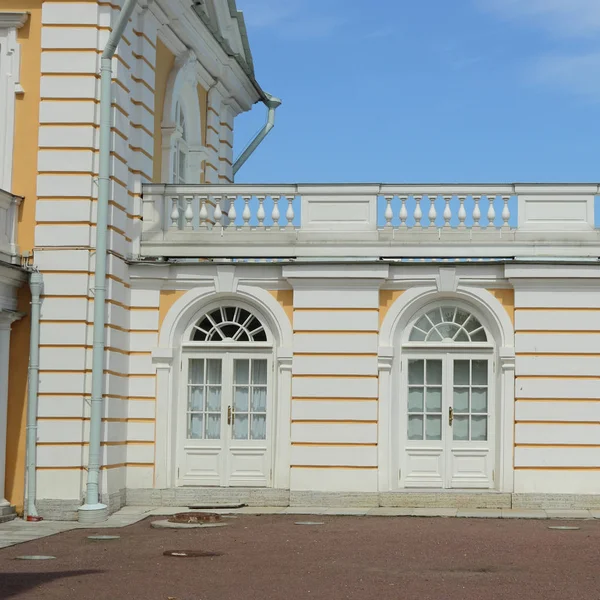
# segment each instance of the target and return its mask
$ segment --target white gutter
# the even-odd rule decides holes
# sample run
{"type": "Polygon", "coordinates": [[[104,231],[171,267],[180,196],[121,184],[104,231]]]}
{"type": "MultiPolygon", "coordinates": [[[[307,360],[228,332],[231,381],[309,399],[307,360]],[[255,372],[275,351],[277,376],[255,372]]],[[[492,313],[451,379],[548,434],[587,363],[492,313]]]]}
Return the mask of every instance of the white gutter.
{"type": "Polygon", "coordinates": [[[78,518],[81,523],[98,523],[106,520],[108,516],[108,507],[100,502],[99,480],[100,474],[104,371],[106,273],[108,206],[110,190],[110,170],[112,97],[111,93],[112,75],[112,60],[119,42],[137,3],[137,0],[125,0],[116,24],[112,30],[101,58],[100,115],[99,142],[99,164],[95,267],[93,341],[89,452],[87,474],[87,485],[85,503],[78,509],[78,518]]]}
{"type": "Polygon", "coordinates": [[[263,127],[242,153],[235,161],[233,167],[233,174],[234,176],[253,153],[268,134],[274,126],[275,120],[275,110],[281,105],[282,101],[279,99],[265,92],[267,99],[262,101],[268,107],[267,120],[263,127]]]}
{"type": "Polygon", "coordinates": [[[30,341],[28,376],[28,389],[26,435],[26,486],[25,515],[27,521],[39,521],[43,519],[38,516],[36,507],[37,483],[37,429],[39,374],[39,355],[41,296],[43,281],[41,273],[34,271],[29,274],[29,284],[31,292],[30,341]]]}

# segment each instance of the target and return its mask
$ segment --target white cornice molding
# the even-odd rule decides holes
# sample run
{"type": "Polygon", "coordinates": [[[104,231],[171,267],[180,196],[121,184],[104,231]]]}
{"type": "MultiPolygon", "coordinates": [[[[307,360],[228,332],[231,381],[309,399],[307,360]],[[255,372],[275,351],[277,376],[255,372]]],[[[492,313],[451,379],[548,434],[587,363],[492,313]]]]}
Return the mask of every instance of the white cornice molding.
{"type": "Polygon", "coordinates": [[[0,28],[14,28],[18,29],[24,25],[27,20],[29,16],[29,12],[0,12],[0,28]]]}

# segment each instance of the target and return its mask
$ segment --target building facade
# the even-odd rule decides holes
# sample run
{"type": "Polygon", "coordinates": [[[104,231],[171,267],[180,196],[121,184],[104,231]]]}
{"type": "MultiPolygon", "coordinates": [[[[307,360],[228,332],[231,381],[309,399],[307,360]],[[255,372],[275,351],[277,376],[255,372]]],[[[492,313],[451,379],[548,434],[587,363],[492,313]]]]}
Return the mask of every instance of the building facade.
{"type": "MultiPolygon", "coordinates": [[[[113,59],[111,161],[101,475],[101,497],[112,512],[126,504],[175,505],[227,499],[263,505],[340,503],[350,505],[586,506],[600,506],[600,353],[599,236],[594,224],[598,185],[244,185],[233,182],[233,119],[267,97],[256,81],[243,19],[232,1],[140,0],[113,59]]],[[[6,268],[0,262],[1,323],[14,322],[0,345],[0,420],[6,405],[5,498],[21,511],[24,502],[26,405],[29,340],[27,269],[42,273],[36,475],[38,512],[47,518],[76,518],[86,485],[90,418],[99,128],[99,59],[123,3],[98,1],[0,0],[0,59],[3,95],[0,128],[8,132],[0,188],[0,253],[6,247],[6,268]]]]}

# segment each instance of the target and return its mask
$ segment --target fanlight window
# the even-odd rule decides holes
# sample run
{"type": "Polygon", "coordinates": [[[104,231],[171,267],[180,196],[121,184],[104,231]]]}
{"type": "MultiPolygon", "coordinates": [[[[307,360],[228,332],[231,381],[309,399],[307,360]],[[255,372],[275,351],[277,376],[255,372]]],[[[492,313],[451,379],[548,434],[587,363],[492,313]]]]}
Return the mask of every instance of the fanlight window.
{"type": "Polygon", "coordinates": [[[259,319],[247,310],[240,307],[226,306],[212,311],[203,316],[193,328],[191,341],[206,342],[267,342],[267,335],[264,327],[259,319]]]}
{"type": "Polygon", "coordinates": [[[455,306],[443,306],[429,311],[418,319],[410,334],[409,341],[416,342],[487,342],[487,336],[484,328],[478,319],[469,312],[455,306]]]}

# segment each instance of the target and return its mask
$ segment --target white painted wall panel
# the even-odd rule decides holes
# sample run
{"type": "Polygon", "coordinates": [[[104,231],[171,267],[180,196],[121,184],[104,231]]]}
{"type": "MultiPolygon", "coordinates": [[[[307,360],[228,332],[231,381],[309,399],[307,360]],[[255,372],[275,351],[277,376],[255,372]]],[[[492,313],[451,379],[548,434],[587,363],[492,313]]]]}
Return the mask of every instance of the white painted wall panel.
{"type": "Polygon", "coordinates": [[[84,421],[74,420],[55,421],[53,420],[41,420],[38,422],[37,439],[39,443],[46,443],[81,442],[88,439],[86,430],[84,433],[84,421]]]}
{"type": "Polygon", "coordinates": [[[46,470],[37,470],[37,494],[39,499],[80,499],[81,494],[87,473],[79,469],[75,470],[50,469],[46,470]]]}
{"type": "Polygon", "coordinates": [[[154,456],[155,450],[153,444],[128,444],[126,447],[126,461],[132,463],[147,463],[154,464],[154,456]]]}
{"type": "Polygon", "coordinates": [[[555,334],[533,334],[517,333],[515,337],[516,353],[537,353],[541,354],[548,353],[589,353],[600,354],[600,333],[596,334],[579,334],[575,333],[555,334]]]}
{"type": "Polygon", "coordinates": [[[588,310],[553,311],[549,310],[537,311],[523,311],[517,310],[515,313],[515,326],[516,330],[534,331],[590,331],[588,330],[600,331],[600,311],[588,310]]]}
{"type": "Polygon", "coordinates": [[[49,52],[47,51],[42,53],[41,62],[41,70],[43,74],[54,73],[96,73],[99,69],[99,55],[95,52],[49,52]]]}
{"type": "Polygon", "coordinates": [[[378,338],[377,334],[298,334],[294,335],[293,345],[295,353],[304,353],[327,354],[331,353],[354,354],[377,353],[378,347],[378,338]]]}
{"type": "MultiPolygon", "coordinates": [[[[128,424],[127,439],[137,441],[154,441],[155,427],[154,422],[145,422],[129,421],[128,424]]],[[[132,401],[132,405],[138,401],[132,401]]]]}
{"type": "Polygon", "coordinates": [[[366,289],[362,288],[350,289],[335,287],[330,289],[314,288],[310,289],[304,288],[295,288],[294,293],[294,308],[379,308],[379,291],[376,289],[366,289]]]}
{"type": "Polygon", "coordinates": [[[377,492],[377,469],[324,469],[292,468],[290,474],[290,489],[294,491],[319,491],[342,492],[346,491],[351,492],[377,492]]]}
{"type": "MultiPolygon", "coordinates": [[[[91,200],[38,200],[36,204],[36,220],[39,222],[79,222],[88,223],[92,218],[92,204],[91,200]]],[[[89,194],[89,184],[92,182],[90,177],[85,176],[68,190],[68,185],[65,186],[66,193],[63,197],[70,195],[75,196],[79,195],[74,192],[78,185],[84,185],[82,179],[87,180],[86,188],[88,186],[87,194],[80,194],[84,196],[89,194]]],[[[40,180],[46,176],[38,176],[38,192],[40,196],[59,196],[58,191],[55,189],[51,194],[49,189],[46,185],[45,193],[40,193],[40,180]]],[[[62,179],[81,179],[78,177],[66,177],[62,179]]]]}
{"type": "Polygon", "coordinates": [[[600,308],[600,296],[596,290],[590,288],[582,289],[577,289],[570,286],[563,289],[557,289],[550,283],[547,289],[539,289],[533,290],[519,289],[515,289],[515,307],[534,308],[600,308]]]}
{"type": "Polygon", "coordinates": [[[126,468],[126,487],[130,489],[141,489],[152,488],[154,485],[154,471],[153,467],[146,467],[136,466],[126,468]]]}
{"type": "Polygon", "coordinates": [[[566,399],[589,398],[591,399],[600,398],[600,379],[531,379],[517,378],[516,383],[515,396],[519,398],[536,398],[545,399],[549,398],[566,399]]]}
{"type": "Polygon", "coordinates": [[[83,346],[86,342],[87,327],[85,323],[42,323],[40,331],[40,343],[43,345],[54,345],[58,344],[70,346],[70,345],[83,346]]]}
{"type": "Polygon", "coordinates": [[[130,374],[142,374],[155,375],[156,368],[152,361],[152,358],[150,354],[145,355],[130,355],[128,360],[129,364],[130,374]]]}
{"type": "Polygon", "coordinates": [[[39,171],[63,171],[67,163],[70,171],[76,172],[78,171],[91,172],[93,168],[93,152],[90,150],[64,151],[58,150],[41,150],[38,154],[38,167],[39,171]]]}
{"type": "Polygon", "coordinates": [[[330,422],[326,423],[316,422],[312,423],[302,422],[303,423],[293,422],[291,428],[291,442],[314,442],[337,443],[377,443],[377,423],[334,423],[330,422]]]}
{"type": "Polygon", "coordinates": [[[38,404],[38,416],[41,418],[79,417],[83,417],[86,411],[87,403],[82,396],[58,396],[40,396],[38,404]]]}
{"type": "Polygon", "coordinates": [[[567,400],[562,402],[535,402],[517,401],[515,404],[515,419],[518,421],[561,421],[600,422],[600,402],[579,402],[575,400],[567,400]]]}
{"type": "MultiPolygon", "coordinates": [[[[68,296],[73,295],[82,296],[86,296],[90,285],[90,280],[87,273],[75,273],[71,274],[59,273],[53,273],[43,272],[44,289],[43,290],[45,295],[61,295],[68,296]]],[[[60,270],[64,270],[59,266],[53,269],[60,270]]]]}
{"type": "Polygon", "coordinates": [[[376,310],[370,311],[294,311],[294,330],[299,331],[303,330],[312,331],[378,331],[378,320],[379,316],[376,310]]]}
{"type": "MultiPolygon", "coordinates": [[[[42,28],[42,35],[41,40],[43,49],[82,49],[86,48],[103,49],[104,45],[101,45],[100,35],[105,32],[83,27],[74,27],[72,28],[42,28]]],[[[106,40],[106,35],[101,36],[106,40]]]]}
{"type": "Polygon", "coordinates": [[[39,376],[39,393],[83,393],[85,385],[85,373],[67,373],[41,372],[39,376]]]}
{"type": "Polygon", "coordinates": [[[291,465],[322,466],[377,466],[377,446],[292,446],[291,451],[291,465]]]}
{"type": "MultiPolygon", "coordinates": [[[[52,348],[42,347],[40,350],[40,369],[43,370],[84,370],[86,367],[86,352],[81,348],[52,348]]],[[[91,362],[87,364],[91,365],[91,362]]]]}
{"type": "Polygon", "coordinates": [[[292,401],[292,420],[377,420],[378,416],[378,403],[373,401],[292,401]]]}
{"type": "MultiPolygon", "coordinates": [[[[154,419],[156,416],[156,404],[154,400],[143,401],[141,400],[132,400],[128,402],[128,418],[143,419],[154,419]]],[[[129,431],[129,438],[133,439],[129,431]]]]}
{"type": "Polygon", "coordinates": [[[514,474],[515,488],[515,493],[541,494],[564,494],[567,489],[572,493],[585,494],[597,494],[600,489],[600,471],[586,470],[528,470],[516,470],[514,474]]]}
{"type": "Polygon", "coordinates": [[[129,394],[134,397],[145,397],[154,398],[156,393],[156,387],[155,376],[150,377],[139,377],[129,378],[129,394]]]}
{"type": "Polygon", "coordinates": [[[81,320],[85,321],[91,315],[88,311],[88,301],[84,298],[43,298],[41,305],[41,318],[45,320],[81,320]]]}
{"type": "Polygon", "coordinates": [[[132,330],[158,331],[158,327],[159,315],[158,310],[138,310],[132,309],[130,312],[130,326],[132,330]]]}
{"type": "Polygon", "coordinates": [[[303,377],[294,377],[292,381],[292,397],[348,398],[378,398],[378,382],[377,378],[335,378],[321,377],[317,378],[303,377]]]}
{"type": "Polygon", "coordinates": [[[99,7],[96,3],[82,2],[53,2],[49,3],[44,3],[42,9],[42,25],[50,24],[69,25],[97,25],[99,16],[99,7]]]}
{"type": "MultiPolygon", "coordinates": [[[[95,122],[97,108],[93,101],[48,101],[41,101],[40,108],[40,123],[83,123],[87,124],[95,122]]],[[[40,171],[48,170],[40,167],[40,171]]]]}
{"type": "Polygon", "coordinates": [[[35,242],[36,246],[54,247],[58,246],[63,247],[69,246],[76,247],[86,246],[90,245],[92,236],[92,228],[88,225],[37,225],[35,229],[35,242]]]}
{"type": "Polygon", "coordinates": [[[515,444],[522,444],[600,444],[600,423],[586,425],[576,424],[567,425],[565,424],[552,424],[548,423],[540,424],[535,424],[517,423],[515,430],[515,444]]]}
{"type": "Polygon", "coordinates": [[[84,447],[80,446],[43,446],[38,447],[37,460],[38,467],[65,467],[82,466],[86,464],[83,451],[84,447]]]}
{"type": "Polygon", "coordinates": [[[376,355],[370,356],[312,356],[296,355],[293,361],[293,374],[350,375],[377,375],[377,359],[376,355]]]}
{"type": "Polygon", "coordinates": [[[91,148],[95,147],[95,142],[96,132],[93,127],[84,125],[71,127],[41,125],[39,129],[39,146],[51,148],[71,147],[76,148],[91,148]]]}
{"type": "MultiPolygon", "coordinates": [[[[80,271],[88,272],[90,263],[90,252],[86,250],[66,249],[67,250],[36,249],[35,257],[36,259],[36,264],[41,271],[57,270],[80,271]]],[[[49,293],[45,289],[43,293],[49,293]]],[[[45,282],[47,275],[44,275],[45,282]]]]}
{"type": "Polygon", "coordinates": [[[515,467],[600,467],[600,447],[591,448],[589,447],[574,447],[570,448],[565,446],[556,448],[526,447],[515,447],[515,467]]]}
{"type": "Polygon", "coordinates": [[[40,93],[42,98],[74,98],[78,99],[85,98],[96,98],[99,81],[93,75],[88,77],[82,76],[42,76],[40,83],[40,93]]]}
{"type": "Polygon", "coordinates": [[[518,356],[516,360],[515,371],[517,376],[533,375],[536,376],[542,375],[555,376],[563,375],[576,376],[596,376],[600,377],[600,357],[594,356],[518,356]]]}
{"type": "Polygon", "coordinates": [[[129,350],[134,351],[150,351],[158,346],[158,333],[140,333],[136,332],[129,334],[129,350]]]}

